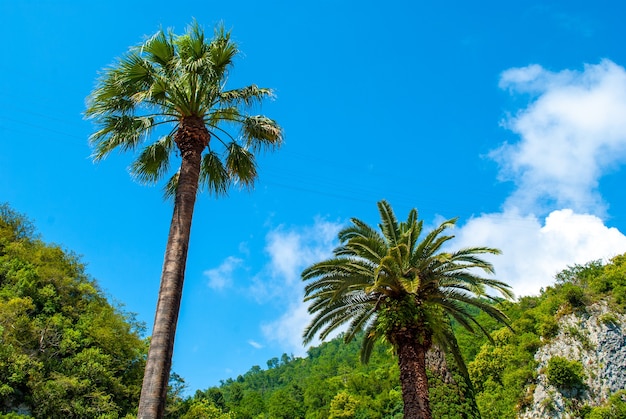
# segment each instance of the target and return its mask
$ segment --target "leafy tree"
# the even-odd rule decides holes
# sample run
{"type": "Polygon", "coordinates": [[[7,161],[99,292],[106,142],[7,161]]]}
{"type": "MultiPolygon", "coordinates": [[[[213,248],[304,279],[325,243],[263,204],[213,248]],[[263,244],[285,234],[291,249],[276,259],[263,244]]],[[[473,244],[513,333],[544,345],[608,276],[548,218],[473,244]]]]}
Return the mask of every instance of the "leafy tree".
{"type": "Polygon", "coordinates": [[[166,185],[166,194],[174,197],[174,208],[166,250],[152,338],[145,372],[138,414],[138,418],[161,418],[164,412],[174,339],[182,292],[192,216],[198,187],[222,196],[233,182],[251,188],[257,175],[254,152],[279,146],[282,140],[282,131],[274,121],[264,116],[250,116],[247,112],[254,104],[272,96],[271,90],[254,85],[232,90],[224,90],[228,73],[239,50],[223,27],[218,27],[212,39],[206,39],[203,31],[195,21],[182,36],[161,30],[142,44],[133,48],[112,67],[106,69],[88,99],[87,116],[94,119],[99,128],[90,138],[96,160],[102,159],[115,149],[135,150],[142,144],[154,138],[141,152],[131,168],[133,175],[146,183],[154,183],[168,173],[173,156],[180,155],[180,167],[166,185]],[[226,129],[225,125],[238,126],[242,131],[237,139],[226,129]]]}
{"type": "Polygon", "coordinates": [[[197,400],[193,401],[188,411],[179,418],[182,419],[229,419],[233,417],[230,413],[223,413],[222,410],[217,407],[208,400],[204,399],[202,400],[197,400]]]}
{"type": "MultiPolygon", "coordinates": [[[[494,324],[487,327],[492,333],[494,344],[484,341],[471,340],[468,334],[462,330],[457,332],[464,351],[468,356],[470,376],[477,391],[476,399],[483,418],[490,419],[513,418],[532,405],[537,373],[537,362],[534,358],[537,349],[560,332],[560,317],[574,311],[584,312],[589,304],[602,301],[610,304],[615,313],[623,313],[624,309],[615,290],[626,289],[626,257],[622,255],[612,259],[606,266],[599,261],[569,267],[557,274],[555,284],[543,290],[540,295],[523,297],[517,303],[501,302],[500,307],[508,316],[515,334],[504,328],[500,329],[494,324]]],[[[545,370],[551,383],[562,389],[584,386],[584,378],[581,363],[553,356],[545,370]]],[[[601,316],[600,321],[611,322],[618,318],[614,315],[601,316]]],[[[582,410],[571,414],[585,416],[582,410]]]]}
{"type": "Polygon", "coordinates": [[[304,398],[302,390],[297,384],[293,383],[289,385],[273,392],[269,398],[268,407],[268,412],[271,418],[280,419],[290,419],[305,418],[305,413],[304,398]]]}
{"type": "Polygon", "coordinates": [[[110,305],[94,281],[85,274],[83,266],[75,255],[66,252],[57,246],[47,245],[38,239],[31,224],[22,216],[16,213],[6,205],[0,205],[0,417],[4,412],[9,418],[23,412],[38,418],[74,418],[105,417],[116,418],[132,412],[138,399],[146,349],[145,342],[140,336],[144,327],[135,322],[132,316],[110,305]]]}
{"type": "Polygon", "coordinates": [[[359,406],[359,400],[355,397],[348,393],[344,391],[339,393],[335,396],[331,402],[330,407],[330,414],[329,418],[333,419],[342,418],[354,418],[357,410],[359,406]]]}
{"type": "Polygon", "coordinates": [[[513,297],[509,286],[500,281],[479,276],[474,272],[478,269],[492,274],[492,265],[478,256],[482,254],[499,254],[498,250],[486,247],[474,247],[451,252],[442,251],[443,246],[454,237],[442,235],[446,229],[455,225],[456,219],[446,221],[419,241],[424,221],[418,221],[416,209],[411,210],[406,222],[398,222],[389,204],[384,200],[377,203],[381,219],[380,232],[354,217],[351,225],[339,233],[340,246],[335,249],[335,257],[312,265],[302,272],[303,281],[309,281],[305,288],[305,301],[312,302],[308,310],[315,316],[304,332],[304,342],[310,342],[318,333],[323,340],[333,331],[347,323],[346,341],[353,339],[357,333],[364,331],[361,357],[364,362],[368,360],[375,342],[382,338],[391,343],[397,355],[406,418],[431,418],[426,367],[426,353],[434,343],[458,352],[450,326],[449,317],[471,331],[482,328],[468,307],[475,307],[501,322],[506,323],[506,316],[489,302],[498,301],[486,292],[487,287],[497,291],[506,297],[513,297]]]}
{"type": "MultiPolygon", "coordinates": [[[[397,362],[390,356],[391,347],[384,343],[376,345],[367,364],[358,362],[360,336],[345,345],[342,336],[310,349],[306,358],[292,357],[286,362],[265,370],[255,366],[235,379],[224,380],[219,388],[215,387],[196,392],[193,397],[176,401],[174,406],[167,407],[173,418],[178,418],[187,413],[196,401],[207,400],[225,414],[230,413],[235,418],[290,418],[327,419],[331,414],[331,405],[339,393],[349,395],[348,399],[355,400],[357,404],[353,412],[355,418],[372,419],[402,418],[403,407],[397,362]]],[[[475,403],[459,369],[454,362],[449,362],[445,380],[431,363],[428,369],[430,400],[434,418],[465,419],[480,417],[475,408],[475,403]]],[[[335,415],[339,413],[339,405],[336,405],[335,415]]],[[[433,361],[430,353],[428,359],[433,361]]]]}

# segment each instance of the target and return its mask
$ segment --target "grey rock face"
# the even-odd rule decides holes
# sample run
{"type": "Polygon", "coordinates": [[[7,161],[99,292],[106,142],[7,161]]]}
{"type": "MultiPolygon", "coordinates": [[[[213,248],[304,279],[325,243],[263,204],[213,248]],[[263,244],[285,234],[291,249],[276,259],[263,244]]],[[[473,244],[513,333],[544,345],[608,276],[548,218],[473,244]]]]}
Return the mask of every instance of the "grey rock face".
{"type": "Polygon", "coordinates": [[[605,301],[586,307],[586,312],[564,315],[559,320],[559,331],[557,336],[549,341],[536,352],[535,358],[538,362],[536,386],[533,395],[533,401],[530,407],[519,415],[519,419],[575,418],[577,409],[584,405],[595,406],[603,404],[612,393],[626,388],[626,315],[613,312],[605,301]],[[545,373],[548,362],[554,355],[580,362],[584,368],[585,379],[583,388],[566,390],[557,388],[549,384],[545,373]]]}

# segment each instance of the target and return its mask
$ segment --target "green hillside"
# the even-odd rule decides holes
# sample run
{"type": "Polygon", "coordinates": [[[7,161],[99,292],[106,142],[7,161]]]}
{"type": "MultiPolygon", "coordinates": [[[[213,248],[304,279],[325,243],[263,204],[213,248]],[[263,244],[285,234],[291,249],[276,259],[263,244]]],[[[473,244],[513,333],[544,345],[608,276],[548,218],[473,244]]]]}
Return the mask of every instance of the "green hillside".
{"type": "MultiPolygon", "coordinates": [[[[203,391],[198,390],[193,397],[178,400],[170,407],[169,418],[387,418],[402,417],[402,403],[396,363],[389,347],[378,345],[368,366],[359,363],[359,339],[345,345],[340,337],[309,350],[307,358],[293,358],[287,355],[269,360],[265,369],[255,365],[245,374],[203,391]]],[[[464,355],[476,393],[475,399],[483,418],[515,418],[530,406],[537,376],[535,356],[536,350],[552,341],[560,331],[559,320],[570,314],[584,315],[589,307],[600,302],[606,303],[612,312],[599,317],[602,321],[620,328],[616,321],[626,307],[626,256],[621,255],[605,265],[598,261],[569,268],[557,275],[554,285],[543,290],[539,296],[521,298],[517,303],[501,302],[502,308],[510,318],[512,330],[501,326],[483,314],[481,320],[490,330],[494,343],[480,335],[472,335],[462,328],[456,328],[459,345],[464,355]]],[[[453,363],[449,363],[453,379],[441,377],[442,369],[431,363],[430,380],[433,418],[462,418],[479,417],[472,408],[471,392],[453,363]]],[[[567,398],[573,417],[602,418],[626,417],[626,404],[620,392],[601,403],[587,403],[574,397],[567,398]]],[[[582,395],[585,386],[579,375],[585,373],[577,361],[558,362],[559,356],[547,367],[559,390],[568,395],[577,385],[582,395]]],[[[566,333],[577,335],[584,342],[584,330],[570,329],[566,333]]]]}
{"type": "MultiPolygon", "coordinates": [[[[493,339],[455,327],[458,343],[467,365],[472,385],[464,378],[451,356],[446,360],[437,350],[429,354],[430,401],[435,418],[494,418],[539,417],[626,418],[626,385],[626,373],[615,357],[626,351],[626,254],[605,264],[597,261],[563,270],[540,295],[499,304],[510,320],[511,329],[502,326],[485,315],[477,315],[493,339]],[[611,350],[603,348],[603,336],[615,337],[611,350]]],[[[87,276],[79,258],[56,245],[44,244],[26,218],[4,205],[0,206],[0,418],[132,418],[137,406],[146,350],[142,327],[127,313],[109,303],[95,281],[87,276]]],[[[310,349],[305,359],[286,355],[268,360],[265,366],[252,366],[246,374],[222,382],[220,386],[195,391],[194,395],[184,398],[184,377],[172,375],[167,418],[402,418],[402,400],[396,359],[389,346],[377,344],[367,366],[359,362],[360,338],[346,345],[340,337],[310,349]]]]}
{"type": "Polygon", "coordinates": [[[0,205],[0,416],[13,412],[9,417],[29,414],[37,418],[119,418],[136,409],[143,372],[146,343],[140,336],[141,328],[130,315],[111,305],[93,280],[88,277],[78,257],[62,250],[59,246],[45,244],[35,235],[33,226],[22,216],[5,205],[0,205]]]}
{"type": "MultiPolygon", "coordinates": [[[[369,363],[365,366],[359,362],[359,344],[358,340],[345,345],[340,337],[309,350],[307,358],[294,358],[286,354],[268,361],[266,367],[254,366],[245,374],[233,379],[226,380],[221,386],[197,391],[193,397],[180,401],[172,406],[168,418],[211,417],[262,418],[402,418],[402,401],[398,369],[389,347],[382,345],[377,346],[369,363]],[[213,405],[229,415],[215,416],[196,416],[200,406],[213,405]],[[194,415],[184,415],[188,410],[196,408],[194,415]]],[[[430,373],[433,416],[438,418],[449,417],[476,417],[471,399],[465,396],[469,392],[461,375],[457,372],[455,364],[448,364],[451,371],[447,377],[439,377],[435,371],[430,373]]]]}

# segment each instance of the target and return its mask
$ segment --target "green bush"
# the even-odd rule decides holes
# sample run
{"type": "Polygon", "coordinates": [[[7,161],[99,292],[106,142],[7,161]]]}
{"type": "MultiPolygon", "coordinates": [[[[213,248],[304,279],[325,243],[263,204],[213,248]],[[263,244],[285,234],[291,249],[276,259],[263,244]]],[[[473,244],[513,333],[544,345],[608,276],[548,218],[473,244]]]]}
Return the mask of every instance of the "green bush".
{"type": "Polygon", "coordinates": [[[540,322],[538,326],[538,331],[541,337],[546,338],[550,338],[556,336],[559,330],[559,326],[556,320],[551,316],[546,315],[541,317],[540,322]]]}
{"type": "Polygon", "coordinates": [[[586,302],[584,293],[583,289],[577,286],[570,284],[564,284],[563,289],[564,297],[566,301],[571,307],[575,309],[579,308],[584,307],[586,302]]]}
{"type": "Polygon", "coordinates": [[[626,419],[626,391],[623,390],[616,393],[610,397],[606,405],[593,408],[590,413],[586,417],[586,419],[626,419]]]}
{"type": "Polygon", "coordinates": [[[610,327],[615,325],[619,323],[619,320],[615,314],[611,313],[604,313],[606,314],[602,314],[599,318],[599,321],[603,324],[610,327]]]}
{"type": "Polygon", "coordinates": [[[583,367],[581,363],[577,361],[571,361],[563,357],[557,356],[553,356],[548,362],[546,374],[549,384],[550,384],[558,388],[569,389],[582,386],[584,378],[583,367]]]}

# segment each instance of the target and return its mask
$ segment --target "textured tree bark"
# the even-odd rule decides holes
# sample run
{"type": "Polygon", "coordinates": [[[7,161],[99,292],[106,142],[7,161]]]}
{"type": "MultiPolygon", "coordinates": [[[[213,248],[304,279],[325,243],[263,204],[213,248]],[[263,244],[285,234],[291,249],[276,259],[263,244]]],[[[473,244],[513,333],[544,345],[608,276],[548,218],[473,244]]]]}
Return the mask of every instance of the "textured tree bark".
{"type": "Polygon", "coordinates": [[[144,376],[137,419],[160,419],[164,416],[166,398],[174,345],[175,334],[181,301],[192,219],[198,185],[202,152],[208,143],[209,134],[201,118],[184,118],[175,137],[182,158],[173,214],[166,248],[152,336],[144,376]]]}
{"type": "Polygon", "coordinates": [[[416,332],[407,330],[396,334],[394,339],[398,356],[398,361],[404,406],[404,419],[431,419],[432,415],[429,402],[429,393],[428,380],[426,372],[426,353],[431,345],[429,336],[423,339],[421,344],[418,340],[416,332]]]}

